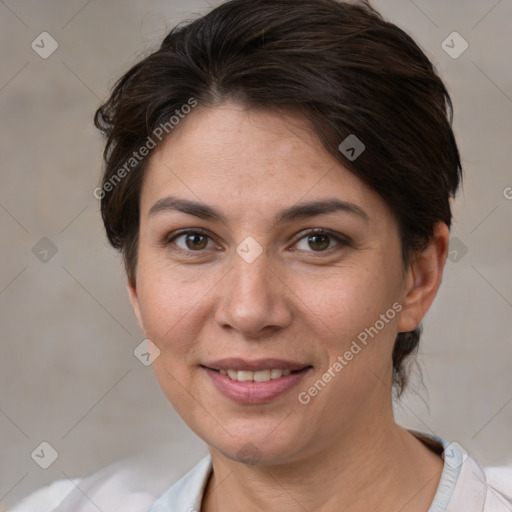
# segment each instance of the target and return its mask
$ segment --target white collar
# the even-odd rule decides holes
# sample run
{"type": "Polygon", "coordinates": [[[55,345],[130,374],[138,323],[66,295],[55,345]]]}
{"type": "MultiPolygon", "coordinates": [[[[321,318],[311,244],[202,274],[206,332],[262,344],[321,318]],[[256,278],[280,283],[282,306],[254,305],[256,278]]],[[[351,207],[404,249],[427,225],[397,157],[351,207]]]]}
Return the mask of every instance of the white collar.
{"type": "MultiPolygon", "coordinates": [[[[484,471],[477,462],[473,459],[456,443],[449,443],[440,437],[411,430],[412,435],[427,437],[438,443],[442,446],[445,461],[439,485],[432,504],[427,512],[512,512],[512,502],[507,504],[506,498],[497,491],[488,485],[484,471]]],[[[209,455],[200,461],[197,465],[156,500],[148,512],[169,512],[173,511],[194,512],[199,512],[203,495],[212,470],[212,461],[209,455]]]]}

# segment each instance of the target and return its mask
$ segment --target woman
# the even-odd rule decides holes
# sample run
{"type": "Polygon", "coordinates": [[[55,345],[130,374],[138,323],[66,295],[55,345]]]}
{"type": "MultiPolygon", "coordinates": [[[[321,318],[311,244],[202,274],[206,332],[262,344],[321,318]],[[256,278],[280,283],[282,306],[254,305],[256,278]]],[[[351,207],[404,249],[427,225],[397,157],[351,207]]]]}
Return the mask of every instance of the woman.
{"type": "Polygon", "coordinates": [[[393,390],[398,397],[407,385],[407,363],[418,347],[421,322],[438,292],[447,254],[451,221],[450,198],[456,194],[463,173],[451,127],[451,99],[427,57],[402,30],[385,21],[367,4],[356,5],[329,0],[232,0],[165,37],[160,49],[139,62],[119,80],[109,100],[96,112],[96,126],[106,134],[106,169],[98,196],[109,241],[124,254],[130,300],[149,347],[146,355],[167,398],[190,428],[209,445],[210,454],[175,485],[149,473],[119,489],[117,471],[72,482],[58,482],[14,510],[31,510],[30,501],[54,500],[45,510],[99,510],[202,511],[311,511],[493,512],[512,510],[511,483],[492,486],[485,471],[455,443],[403,428],[395,423],[392,408],[393,390]]]}

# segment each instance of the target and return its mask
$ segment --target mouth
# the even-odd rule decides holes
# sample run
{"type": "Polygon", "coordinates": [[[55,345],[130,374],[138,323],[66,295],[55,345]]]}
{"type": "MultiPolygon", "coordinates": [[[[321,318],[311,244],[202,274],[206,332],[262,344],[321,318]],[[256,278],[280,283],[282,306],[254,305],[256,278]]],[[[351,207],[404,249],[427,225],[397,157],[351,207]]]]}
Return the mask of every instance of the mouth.
{"type": "Polygon", "coordinates": [[[200,365],[228,377],[232,380],[243,382],[265,382],[287,376],[293,373],[297,373],[313,366],[312,365],[295,361],[272,358],[253,360],[247,360],[239,358],[225,358],[200,365]]]}
{"type": "Polygon", "coordinates": [[[278,379],[282,377],[301,372],[306,369],[313,367],[310,365],[298,370],[282,369],[276,368],[254,371],[245,370],[225,369],[217,369],[205,367],[222,375],[226,376],[231,380],[241,382],[266,382],[278,379]]]}
{"type": "Polygon", "coordinates": [[[217,389],[225,396],[241,404],[252,404],[268,402],[295,386],[313,367],[312,365],[289,361],[274,359],[251,361],[239,359],[225,359],[199,365],[207,372],[217,389]]]}

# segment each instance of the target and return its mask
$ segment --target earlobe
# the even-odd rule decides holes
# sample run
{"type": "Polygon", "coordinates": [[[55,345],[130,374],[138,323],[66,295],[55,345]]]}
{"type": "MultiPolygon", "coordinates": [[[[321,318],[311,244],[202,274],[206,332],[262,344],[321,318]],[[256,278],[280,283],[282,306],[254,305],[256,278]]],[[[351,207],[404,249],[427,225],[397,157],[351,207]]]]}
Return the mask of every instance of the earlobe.
{"type": "Polygon", "coordinates": [[[409,332],[415,329],[419,324],[429,309],[434,300],[440,285],[448,251],[449,239],[449,229],[445,223],[439,221],[434,227],[434,232],[428,246],[417,255],[407,271],[405,282],[405,295],[403,301],[403,308],[398,326],[399,332],[409,332]]]}
{"type": "Polygon", "coordinates": [[[138,322],[140,328],[144,333],[144,328],[143,324],[138,297],[136,286],[136,284],[132,283],[128,277],[127,283],[126,283],[128,294],[133,310],[138,322]]]}

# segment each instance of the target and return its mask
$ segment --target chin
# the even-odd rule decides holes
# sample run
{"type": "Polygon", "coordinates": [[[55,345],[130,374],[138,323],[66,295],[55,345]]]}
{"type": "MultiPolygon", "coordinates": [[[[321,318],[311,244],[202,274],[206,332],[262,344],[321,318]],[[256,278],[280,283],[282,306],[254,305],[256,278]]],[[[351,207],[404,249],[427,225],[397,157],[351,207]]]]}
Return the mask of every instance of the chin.
{"type": "Polygon", "coordinates": [[[246,435],[239,434],[232,437],[227,434],[221,439],[215,439],[202,437],[212,450],[220,453],[225,457],[233,461],[251,465],[271,465],[289,463],[295,459],[304,442],[304,437],[298,431],[296,436],[290,435],[275,435],[275,432],[269,434],[267,429],[262,433],[249,430],[245,428],[246,435]],[[301,446],[298,445],[298,440],[301,440],[301,446]]]}

